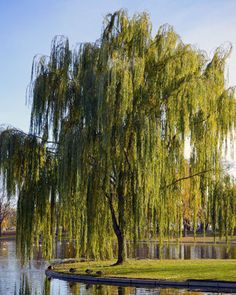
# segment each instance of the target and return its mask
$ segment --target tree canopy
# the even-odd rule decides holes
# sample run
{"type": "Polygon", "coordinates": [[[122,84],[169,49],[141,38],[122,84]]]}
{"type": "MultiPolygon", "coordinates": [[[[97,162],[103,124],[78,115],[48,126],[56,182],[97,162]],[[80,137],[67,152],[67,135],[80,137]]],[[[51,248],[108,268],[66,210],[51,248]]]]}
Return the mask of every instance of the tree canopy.
{"type": "Polygon", "coordinates": [[[122,10],[106,16],[101,38],[94,43],[82,43],[74,51],[70,48],[68,39],[62,36],[55,38],[52,43],[50,56],[36,57],[33,62],[29,96],[32,107],[29,135],[15,129],[6,129],[0,133],[0,167],[8,195],[19,192],[17,230],[19,252],[30,257],[35,236],[43,235],[44,248],[49,257],[52,252],[52,242],[58,227],[66,230],[75,241],[78,255],[95,258],[105,258],[112,255],[113,238],[118,238],[118,264],[125,260],[126,240],[136,242],[140,239],[158,236],[161,242],[165,236],[181,236],[187,190],[188,201],[193,213],[191,217],[196,232],[198,219],[214,224],[214,229],[228,236],[234,228],[235,212],[235,193],[231,179],[223,182],[221,157],[223,144],[233,130],[236,116],[234,89],[226,87],[224,72],[226,60],[231,50],[218,48],[211,59],[206,53],[188,44],[184,44],[170,25],[161,26],[154,37],[148,14],[144,13],[129,18],[126,12],[122,10]],[[185,155],[187,137],[190,141],[189,160],[185,155]],[[228,193],[219,193],[228,189],[228,193]]]}

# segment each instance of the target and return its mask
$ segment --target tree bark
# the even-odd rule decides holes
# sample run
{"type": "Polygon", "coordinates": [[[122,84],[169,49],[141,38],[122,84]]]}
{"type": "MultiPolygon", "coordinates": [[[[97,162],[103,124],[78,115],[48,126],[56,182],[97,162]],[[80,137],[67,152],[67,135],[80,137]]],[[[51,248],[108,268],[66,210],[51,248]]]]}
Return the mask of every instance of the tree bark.
{"type": "Polygon", "coordinates": [[[188,226],[184,225],[183,236],[183,237],[187,237],[187,227],[188,226]]]}
{"type": "MultiPolygon", "coordinates": [[[[106,195],[108,199],[109,203],[109,206],[112,218],[112,222],[113,228],[117,238],[118,244],[118,257],[117,262],[113,265],[119,265],[123,263],[126,259],[126,243],[124,234],[120,227],[118,223],[113,205],[112,198],[112,194],[108,195],[106,195]]],[[[120,211],[119,214],[119,220],[122,219],[122,215],[120,211]]]]}
{"type": "Polygon", "coordinates": [[[126,294],[125,289],[124,287],[118,287],[118,295],[125,295],[126,294]]]}
{"type": "Polygon", "coordinates": [[[186,220],[184,220],[183,223],[183,237],[187,237],[188,233],[188,225],[186,220]]]}
{"type": "Polygon", "coordinates": [[[126,257],[126,245],[124,236],[121,233],[117,235],[118,245],[118,258],[116,263],[115,264],[115,265],[119,265],[123,263],[124,261],[125,263],[126,257]]]}

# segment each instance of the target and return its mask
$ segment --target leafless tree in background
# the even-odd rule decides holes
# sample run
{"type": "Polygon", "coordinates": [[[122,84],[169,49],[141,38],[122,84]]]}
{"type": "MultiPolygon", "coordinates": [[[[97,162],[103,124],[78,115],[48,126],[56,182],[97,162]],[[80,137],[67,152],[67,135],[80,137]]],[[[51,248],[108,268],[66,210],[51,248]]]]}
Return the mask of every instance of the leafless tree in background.
{"type": "Polygon", "coordinates": [[[8,198],[5,193],[3,188],[0,188],[0,238],[2,234],[2,227],[4,222],[12,213],[12,209],[14,205],[14,200],[12,198],[8,198]]]}

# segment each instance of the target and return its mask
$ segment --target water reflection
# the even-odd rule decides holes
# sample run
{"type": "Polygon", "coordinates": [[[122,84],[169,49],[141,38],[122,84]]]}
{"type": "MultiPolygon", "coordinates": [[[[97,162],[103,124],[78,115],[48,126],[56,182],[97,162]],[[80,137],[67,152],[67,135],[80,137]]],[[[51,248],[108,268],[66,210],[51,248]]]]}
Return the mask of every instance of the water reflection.
{"type": "MultiPolygon", "coordinates": [[[[138,295],[149,294],[168,295],[172,294],[176,295],[185,294],[191,294],[195,295],[200,294],[214,294],[207,292],[195,292],[182,289],[163,289],[159,288],[153,289],[140,288],[122,287],[99,285],[89,285],[72,282],[66,282],[54,279],[50,280],[45,277],[44,272],[48,264],[38,254],[36,259],[33,260],[26,266],[21,269],[20,262],[15,255],[15,241],[0,241],[0,295],[36,295],[34,294],[53,295],[75,294],[86,295],[94,294],[103,295],[138,295]]],[[[224,255],[225,248],[219,245],[215,248],[205,248],[199,245],[185,245],[185,247],[182,245],[166,245],[163,249],[165,257],[179,258],[194,257],[218,257],[218,255],[224,255]]],[[[157,245],[153,243],[149,243],[147,244],[142,244],[136,249],[138,257],[157,257],[159,254],[159,249],[157,245]]],[[[73,245],[65,243],[60,243],[58,247],[57,257],[60,258],[73,256],[73,245]]],[[[236,254],[235,244],[230,249],[228,258],[236,254]]]]}
{"type": "Polygon", "coordinates": [[[46,262],[42,260],[33,260],[25,267],[21,268],[20,261],[16,258],[15,251],[15,241],[0,241],[0,295],[17,294],[27,294],[26,291],[30,288],[32,294],[41,294],[40,291],[43,285],[44,279],[44,271],[43,271],[46,267],[46,262]]]}
{"type": "Polygon", "coordinates": [[[129,257],[135,257],[141,259],[149,258],[152,259],[160,259],[158,258],[167,259],[236,259],[236,245],[232,244],[228,245],[224,244],[185,244],[181,243],[177,244],[176,243],[164,244],[161,249],[156,242],[141,242],[136,248],[133,254],[131,247],[128,249],[128,253],[129,257]]]}
{"type": "Polygon", "coordinates": [[[101,285],[88,285],[76,283],[67,283],[68,285],[67,293],[61,293],[61,289],[54,288],[53,284],[58,280],[52,280],[51,283],[51,294],[59,294],[54,292],[60,292],[60,294],[86,295],[142,295],[146,294],[151,295],[204,295],[202,294],[209,295],[218,294],[220,293],[201,292],[185,290],[175,289],[148,288],[139,288],[125,287],[121,287],[101,285]]]}
{"type": "MultiPolygon", "coordinates": [[[[68,283],[67,293],[61,293],[60,294],[87,295],[146,295],[144,294],[151,295],[201,295],[226,294],[224,293],[201,292],[196,291],[192,291],[183,289],[159,288],[138,288],[124,287],[120,287],[100,285],[87,285],[76,283],[68,283]]],[[[53,289],[54,280],[52,280],[51,284],[51,294],[59,294],[53,292],[55,291],[60,293],[61,289],[53,289]]]]}
{"type": "MultiPolygon", "coordinates": [[[[236,243],[228,244],[213,244],[215,243],[207,244],[201,243],[197,244],[191,243],[166,243],[160,248],[158,242],[152,241],[154,242],[139,242],[134,250],[132,244],[127,244],[127,253],[129,258],[146,259],[144,258],[155,259],[217,259],[236,259],[236,243]]],[[[76,253],[75,248],[73,242],[62,241],[58,241],[55,245],[54,250],[54,255],[55,259],[68,258],[75,258],[76,253]]],[[[42,256],[40,252],[35,252],[34,255],[37,260],[41,260],[42,256]]],[[[114,245],[114,255],[115,255],[117,248],[114,245]]]]}
{"type": "Polygon", "coordinates": [[[46,277],[45,277],[43,289],[43,295],[50,295],[50,289],[51,279],[46,277]]]}
{"type": "Polygon", "coordinates": [[[31,292],[32,289],[29,284],[28,277],[23,274],[20,279],[20,285],[18,293],[16,290],[16,286],[15,285],[15,290],[14,294],[17,295],[17,294],[22,295],[29,295],[33,294],[31,292]]]}

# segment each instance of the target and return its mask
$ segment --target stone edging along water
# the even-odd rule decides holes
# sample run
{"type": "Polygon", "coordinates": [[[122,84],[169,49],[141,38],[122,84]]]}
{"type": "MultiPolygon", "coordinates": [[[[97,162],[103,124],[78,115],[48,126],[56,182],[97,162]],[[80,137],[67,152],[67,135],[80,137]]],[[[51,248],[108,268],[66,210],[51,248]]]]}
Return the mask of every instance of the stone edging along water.
{"type": "Polygon", "coordinates": [[[152,287],[175,288],[186,288],[194,290],[219,291],[229,292],[236,291],[236,282],[219,281],[203,280],[198,280],[174,281],[163,280],[145,279],[138,279],[111,277],[97,277],[86,275],[81,275],[69,274],[57,272],[48,269],[44,271],[48,278],[53,278],[68,281],[80,282],[82,283],[111,285],[116,286],[120,286],[147,287],[154,288],[152,287]]]}

